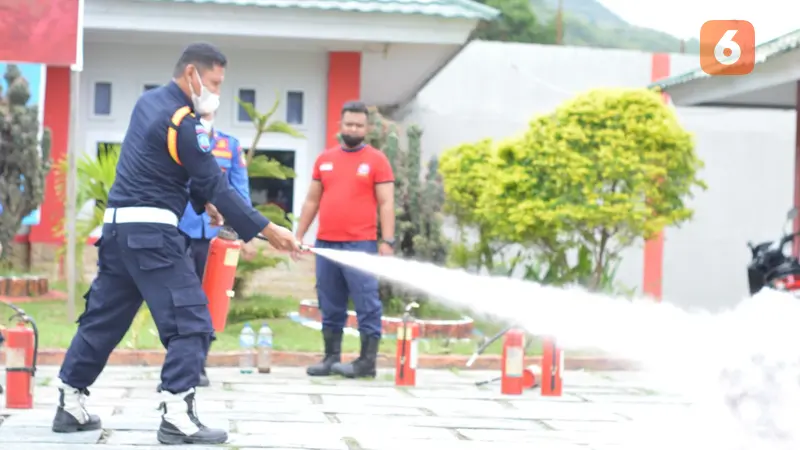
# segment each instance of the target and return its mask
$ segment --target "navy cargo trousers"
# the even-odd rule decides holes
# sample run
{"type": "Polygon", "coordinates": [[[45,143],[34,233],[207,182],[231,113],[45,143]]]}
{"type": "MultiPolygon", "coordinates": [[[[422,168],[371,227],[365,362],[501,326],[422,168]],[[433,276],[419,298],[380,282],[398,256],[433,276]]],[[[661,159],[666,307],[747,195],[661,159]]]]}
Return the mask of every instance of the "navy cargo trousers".
{"type": "MultiPolygon", "coordinates": [[[[382,332],[382,306],[379,296],[379,286],[377,278],[372,275],[359,270],[344,266],[320,256],[316,256],[316,285],[323,329],[341,330],[346,326],[348,301],[352,299],[356,311],[359,331],[364,335],[380,337],[382,332]]],[[[317,240],[315,246],[319,248],[364,252],[377,255],[377,241],[348,241],[342,242],[317,240]]]]}
{"type": "Polygon", "coordinates": [[[101,238],[98,242],[98,273],[86,295],[86,310],[78,319],[78,330],[67,352],[59,374],[60,379],[69,386],[80,389],[92,385],[105,366],[110,354],[127,332],[144,299],[148,306],[157,328],[161,342],[167,351],[161,374],[163,390],[173,393],[184,393],[197,385],[213,329],[205,295],[188,250],[189,240],[175,226],[150,223],[105,223],[101,238]]]}

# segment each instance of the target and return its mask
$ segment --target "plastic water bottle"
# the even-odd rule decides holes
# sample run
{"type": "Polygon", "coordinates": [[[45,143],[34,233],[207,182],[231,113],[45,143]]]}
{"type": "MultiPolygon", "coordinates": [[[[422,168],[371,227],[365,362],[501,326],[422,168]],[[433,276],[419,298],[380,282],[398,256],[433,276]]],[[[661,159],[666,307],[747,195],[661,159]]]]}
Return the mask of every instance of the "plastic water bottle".
{"type": "Polygon", "coordinates": [[[258,348],[257,365],[259,373],[271,373],[271,354],[273,346],[273,332],[266,322],[263,322],[258,334],[258,348]]]}
{"type": "Polygon", "coordinates": [[[239,341],[242,354],[240,357],[240,373],[252,373],[255,365],[254,354],[256,339],[255,333],[249,323],[245,323],[244,327],[240,334],[239,341]]]}

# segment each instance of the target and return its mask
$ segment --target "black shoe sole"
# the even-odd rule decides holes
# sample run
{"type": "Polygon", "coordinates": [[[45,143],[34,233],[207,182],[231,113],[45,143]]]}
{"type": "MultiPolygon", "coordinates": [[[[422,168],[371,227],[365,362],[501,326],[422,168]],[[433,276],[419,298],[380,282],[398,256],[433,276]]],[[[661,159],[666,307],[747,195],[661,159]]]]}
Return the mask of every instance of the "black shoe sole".
{"type": "Polygon", "coordinates": [[[102,423],[97,423],[93,424],[89,424],[67,425],[52,425],[52,431],[56,433],[72,433],[89,431],[93,431],[97,430],[102,429],[102,423]]]}
{"type": "Polygon", "coordinates": [[[206,445],[223,444],[227,442],[228,438],[227,434],[223,437],[214,439],[212,438],[199,438],[183,435],[179,435],[163,432],[160,429],[157,433],[157,438],[160,443],[164,445],[190,445],[195,444],[206,445]]]}
{"type": "Polygon", "coordinates": [[[359,379],[372,378],[372,379],[376,378],[377,374],[340,374],[342,377],[350,379],[359,379]]]}

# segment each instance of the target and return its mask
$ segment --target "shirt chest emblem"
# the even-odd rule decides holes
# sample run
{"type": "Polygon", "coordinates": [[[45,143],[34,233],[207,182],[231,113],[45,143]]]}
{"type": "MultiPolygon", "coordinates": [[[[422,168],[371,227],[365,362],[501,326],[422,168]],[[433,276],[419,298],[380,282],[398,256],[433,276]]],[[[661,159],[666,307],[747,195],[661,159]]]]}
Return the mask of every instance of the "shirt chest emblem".
{"type": "Polygon", "coordinates": [[[367,163],[363,163],[358,166],[357,171],[357,175],[360,176],[366,176],[370,173],[370,167],[367,163]]]}
{"type": "Polygon", "coordinates": [[[333,169],[333,163],[327,162],[329,163],[322,163],[319,168],[320,171],[332,171],[333,169]]]}

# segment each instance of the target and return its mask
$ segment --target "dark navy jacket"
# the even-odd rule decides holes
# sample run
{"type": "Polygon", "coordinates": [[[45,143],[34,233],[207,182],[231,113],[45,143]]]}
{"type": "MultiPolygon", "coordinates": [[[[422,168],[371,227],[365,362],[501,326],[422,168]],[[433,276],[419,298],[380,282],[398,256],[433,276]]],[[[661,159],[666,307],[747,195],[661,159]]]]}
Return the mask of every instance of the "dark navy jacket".
{"type": "MultiPolygon", "coordinates": [[[[250,197],[249,180],[245,156],[238,139],[230,135],[214,129],[211,133],[210,142],[211,152],[224,174],[225,173],[230,184],[242,197],[247,202],[251,202],[250,197]]],[[[204,239],[209,240],[217,235],[219,227],[211,226],[209,216],[205,213],[197,214],[194,209],[190,202],[186,207],[178,227],[192,239],[204,239]]]]}
{"type": "Polygon", "coordinates": [[[174,81],[166,85],[146,92],[140,98],[135,105],[122,146],[115,181],[109,193],[108,208],[135,207],[154,207],[168,210],[181,218],[189,200],[197,213],[204,211],[204,205],[208,202],[213,203],[224,217],[226,224],[232,227],[245,242],[250,241],[268,225],[270,221],[259,213],[232,188],[211,152],[211,146],[198,143],[198,129],[203,127],[193,113],[182,120],[177,133],[177,147],[180,164],[176,163],[168,153],[167,136],[173,114],[182,107],[192,107],[192,103],[174,81]]]}

